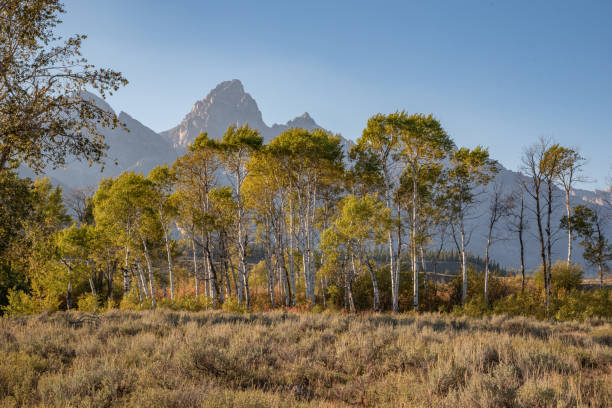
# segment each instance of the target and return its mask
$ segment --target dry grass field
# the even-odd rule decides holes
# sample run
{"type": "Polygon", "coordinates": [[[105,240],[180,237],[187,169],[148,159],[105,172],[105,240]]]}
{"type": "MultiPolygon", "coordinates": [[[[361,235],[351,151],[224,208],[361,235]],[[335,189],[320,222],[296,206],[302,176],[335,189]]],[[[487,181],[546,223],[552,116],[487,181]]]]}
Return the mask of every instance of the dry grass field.
{"type": "Polygon", "coordinates": [[[552,323],[522,318],[497,316],[479,319],[428,314],[393,317],[388,315],[288,314],[280,312],[261,314],[233,314],[225,312],[188,313],[158,310],[141,312],[114,311],[98,316],[68,313],[0,319],[0,407],[292,407],[309,406],[332,407],[354,406],[411,407],[612,407],[612,324],[608,321],[552,323]]]}

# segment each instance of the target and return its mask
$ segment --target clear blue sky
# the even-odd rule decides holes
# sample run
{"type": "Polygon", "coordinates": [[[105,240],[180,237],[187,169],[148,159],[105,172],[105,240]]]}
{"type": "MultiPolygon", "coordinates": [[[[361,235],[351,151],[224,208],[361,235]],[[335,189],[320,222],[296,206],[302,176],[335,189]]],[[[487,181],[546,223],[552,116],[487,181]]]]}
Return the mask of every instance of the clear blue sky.
{"type": "Polygon", "coordinates": [[[473,147],[478,144],[488,146],[492,155],[508,168],[518,169],[523,147],[534,142],[538,136],[550,136],[564,145],[578,145],[589,161],[586,172],[597,181],[584,187],[603,188],[612,163],[612,1],[389,1],[250,1],[64,0],[67,11],[61,33],[87,33],[84,52],[92,63],[122,71],[131,83],[109,99],[116,111],[123,110],[158,132],[176,126],[196,100],[203,98],[220,81],[239,78],[258,104],[266,123],[284,122],[307,110],[321,126],[354,140],[360,135],[369,115],[404,109],[411,112],[434,113],[458,145],[473,147]]]}

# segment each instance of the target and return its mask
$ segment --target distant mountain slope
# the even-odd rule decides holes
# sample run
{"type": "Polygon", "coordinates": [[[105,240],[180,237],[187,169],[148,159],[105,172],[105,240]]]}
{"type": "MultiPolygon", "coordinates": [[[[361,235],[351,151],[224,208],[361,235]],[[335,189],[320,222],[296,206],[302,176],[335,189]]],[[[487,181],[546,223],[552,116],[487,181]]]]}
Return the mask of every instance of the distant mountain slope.
{"type": "MultiPolygon", "coordinates": [[[[65,167],[57,169],[48,169],[45,175],[51,178],[55,183],[72,188],[81,188],[87,186],[96,186],[102,178],[118,175],[124,171],[132,170],[147,173],[155,166],[165,163],[171,164],[178,155],[170,142],[126,113],[121,111],[118,116],[119,120],[126,125],[127,131],[120,127],[114,129],[106,128],[101,129],[109,146],[107,153],[106,163],[103,169],[99,163],[90,167],[87,162],[69,158],[65,167]]],[[[104,100],[87,92],[87,97],[93,99],[97,105],[109,111],[114,111],[104,100]]],[[[34,177],[31,171],[25,167],[19,170],[23,176],[34,177]]]]}
{"type": "MultiPolygon", "coordinates": [[[[484,256],[488,229],[488,215],[490,203],[488,199],[496,184],[502,186],[503,195],[518,191],[519,180],[526,177],[520,173],[512,171],[501,167],[499,174],[485,189],[479,199],[480,203],[473,209],[467,228],[471,237],[468,250],[476,255],[484,256]]],[[[491,246],[490,255],[499,264],[512,268],[518,268],[520,264],[520,249],[517,233],[512,231],[505,219],[497,225],[495,234],[498,238],[495,243],[491,246]]],[[[565,260],[567,256],[567,232],[560,229],[560,219],[566,214],[565,199],[565,192],[554,186],[553,195],[553,211],[551,217],[552,242],[551,249],[553,262],[557,259],[565,260]]],[[[527,227],[524,234],[525,246],[525,261],[527,269],[536,269],[541,262],[540,250],[535,213],[535,200],[525,193],[525,215],[527,222],[527,227]]],[[[610,191],[592,191],[576,189],[570,197],[570,206],[588,203],[598,208],[602,215],[609,218],[612,214],[612,209],[603,201],[610,198],[610,191]]],[[[573,244],[572,261],[585,265],[582,255],[583,251],[576,239],[573,244]]],[[[612,223],[607,223],[604,234],[612,239],[612,223]]],[[[597,273],[593,268],[585,268],[585,273],[590,274],[597,273]]],[[[454,249],[454,244],[449,236],[447,248],[454,249]]],[[[543,217],[543,229],[547,220],[543,217]]]]}

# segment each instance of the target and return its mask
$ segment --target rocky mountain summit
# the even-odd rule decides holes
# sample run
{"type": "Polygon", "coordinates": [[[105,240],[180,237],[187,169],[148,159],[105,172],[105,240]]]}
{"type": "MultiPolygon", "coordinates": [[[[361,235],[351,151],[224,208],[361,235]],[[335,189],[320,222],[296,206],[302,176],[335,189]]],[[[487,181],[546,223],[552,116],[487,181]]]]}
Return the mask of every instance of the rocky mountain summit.
{"type": "Polygon", "coordinates": [[[238,79],[220,83],[203,99],[196,102],[192,108],[179,125],[169,130],[161,132],[162,136],[168,139],[176,149],[184,149],[202,132],[207,132],[209,137],[215,139],[220,139],[230,125],[240,126],[247,124],[251,127],[259,130],[265,141],[268,142],[287,129],[297,127],[310,130],[321,128],[307,112],[289,121],[285,124],[274,124],[270,127],[264,123],[261,112],[252,96],[245,92],[243,85],[238,79]]]}

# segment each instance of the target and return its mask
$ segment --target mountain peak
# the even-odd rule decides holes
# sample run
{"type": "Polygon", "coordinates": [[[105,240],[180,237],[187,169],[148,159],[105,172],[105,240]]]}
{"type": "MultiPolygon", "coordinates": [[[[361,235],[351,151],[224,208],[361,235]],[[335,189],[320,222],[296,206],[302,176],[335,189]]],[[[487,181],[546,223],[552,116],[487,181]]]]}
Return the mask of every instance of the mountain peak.
{"type": "Polygon", "coordinates": [[[234,79],[220,83],[211,90],[205,98],[196,102],[180,124],[174,128],[161,133],[166,137],[177,147],[185,147],[190,143],[202,132],[207,132],[210,138],[219,139],[231,123],[240,126],[246,124],[265,133],[267,127],[263,121],[262,116],[256,102],[249,94],[245,92],[244,87],[240,80],[234,79]]]}
{"type": "Polygon", "coordinates": [[[306,112],[301,115],[294,118],[286,123],[286,126],[290,128],[302,128],[306,129],[311,130],[315,128],[319,128],[319,127],[314,120],[309,114],[310,113],[306,112]]]}
{"type": "Polygon", "coordinates": [[[230,81],[225,81],[218,84],[215,88],[210,91],[205,100],[220,96],[231,98],[241,98],[246,95],[243,85],[239,79],[234,79],[230,81]]]}
{"type": "Polygon", "coordinates": [[[291,128],[301,128],[309,130],[322,129],[307,112],[283,124],[275,124],[271,127],[264,122],[260,111],[255,100],[245,90],[241,81],[236,79],[219,83],[216,87],[211,90],[205,98],[196,102],[190,111],[179,125],[160,134],[166,138],[180,151],[185,148],[202,132],[207,132],[209,139],[220,139],[230,125],[240,125],[248,124],[251,128],[259,130],[265,141],[268,142],[285,130],[291,128]]]}
{"type": "Polygon", "coordinates": [[[214,90],[221,89],[233,88],[238,89],[243,92],[244,92],[244,88],[242,82],[238,79],[234,79],[232,80],[224,81],[218,84],[214,89],[214,90]]]}

